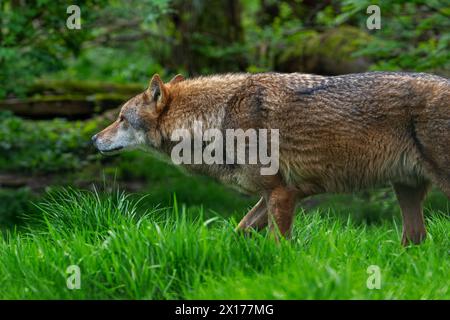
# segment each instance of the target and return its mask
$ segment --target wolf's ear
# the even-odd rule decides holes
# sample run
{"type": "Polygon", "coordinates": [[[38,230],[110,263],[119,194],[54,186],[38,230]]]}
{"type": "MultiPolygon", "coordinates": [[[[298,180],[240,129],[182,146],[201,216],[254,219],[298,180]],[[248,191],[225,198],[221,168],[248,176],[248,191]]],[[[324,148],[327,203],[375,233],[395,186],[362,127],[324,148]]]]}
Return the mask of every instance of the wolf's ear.
{"type": "Polygon", "coordinates": [[[156,112],[159,113],[163,110],[167,103],[169,94],[167,87],[165,85],[158,74],[155,74],[152,78],[150,82],[149,87],[146,91],[146,94],[148,98],[156,103],[156,112]]]}
{"type": "Polygon", "coordinates": [[[184,76],[180,74],[178,74],[172,78],[169,83],[169,84],[173,85],[174,84],[185,80],[184,76]]]}

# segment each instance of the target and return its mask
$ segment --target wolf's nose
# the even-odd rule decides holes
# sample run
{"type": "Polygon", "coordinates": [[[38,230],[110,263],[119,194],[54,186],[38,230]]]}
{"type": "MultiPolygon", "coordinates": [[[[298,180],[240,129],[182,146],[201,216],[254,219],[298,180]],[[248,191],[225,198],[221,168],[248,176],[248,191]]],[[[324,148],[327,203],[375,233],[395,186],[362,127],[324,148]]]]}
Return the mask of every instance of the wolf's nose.
{"type": "Polygon", "coordinates": [[[96,135],[92,136],[91,140],[93,144],[94,143],[95,145],[97,138],[98,134],[94,134],[96,135]]]}

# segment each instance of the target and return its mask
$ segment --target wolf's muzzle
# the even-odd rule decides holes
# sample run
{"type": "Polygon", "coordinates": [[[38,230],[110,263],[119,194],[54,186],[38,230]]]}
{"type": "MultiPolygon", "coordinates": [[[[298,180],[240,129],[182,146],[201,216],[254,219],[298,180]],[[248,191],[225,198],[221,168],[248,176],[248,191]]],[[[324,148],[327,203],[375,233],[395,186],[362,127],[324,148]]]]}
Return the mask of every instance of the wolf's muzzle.
{"type": "Polygon", "coordinates": [[[94,145],[96,144],[96,142],[98,134],[95,134],[95,135],[91,137],[91,140],[94,145]]]}

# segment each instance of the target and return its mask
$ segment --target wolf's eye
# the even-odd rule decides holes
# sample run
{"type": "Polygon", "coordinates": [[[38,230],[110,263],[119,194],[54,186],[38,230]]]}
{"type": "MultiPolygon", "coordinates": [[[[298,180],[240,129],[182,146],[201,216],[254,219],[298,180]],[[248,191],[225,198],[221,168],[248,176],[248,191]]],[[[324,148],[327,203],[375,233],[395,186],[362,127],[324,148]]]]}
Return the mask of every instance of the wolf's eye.
{"type": "Polygon", "coordinates": [[[119,122],[123,122],[125,119],[123,115],[122,114],[119,118],[119,122]]]}

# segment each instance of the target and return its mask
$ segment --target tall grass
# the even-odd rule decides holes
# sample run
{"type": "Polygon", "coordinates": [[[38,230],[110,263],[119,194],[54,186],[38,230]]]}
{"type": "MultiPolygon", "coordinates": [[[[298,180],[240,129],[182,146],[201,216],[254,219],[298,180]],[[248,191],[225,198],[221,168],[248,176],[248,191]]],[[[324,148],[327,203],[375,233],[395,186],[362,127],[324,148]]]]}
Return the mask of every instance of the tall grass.
{"type": "Polygon", "coordinates": [[[208,218],[198,209],[188,209],[175,203],[172,208],[162,208],[143,211],[139,204],[118,191],[107,197],[93,192],[68,189],[55,193],[37,207],[40,214],[30,218],[30,226],[26,231],[10,231],[0,241],[0,298],[15,299],[21,298],[46,299],[174,299],[189,298],[306,299],[387,298],[402,299],[449,298],[450,244],[448,232],[450,225],[448,218],[437,213],[428,219],[429,237],[423,245],[404,248],[399,244],[401,226],[392,222],[367,226],[328,214],[300,213],[296,220],[292,239],[277,244],[264,232],[244,236],[233,231],[237,221],[227,220],[219,217],[208,218]],[[371,265],[379,265],[383,282],[380,290],[369,290],[366,285],[368,276],[367,269],[371,265]],[[81,289],[68,290],[66,268],[71,265],[79,265],[81,272],[81,289]]]}

